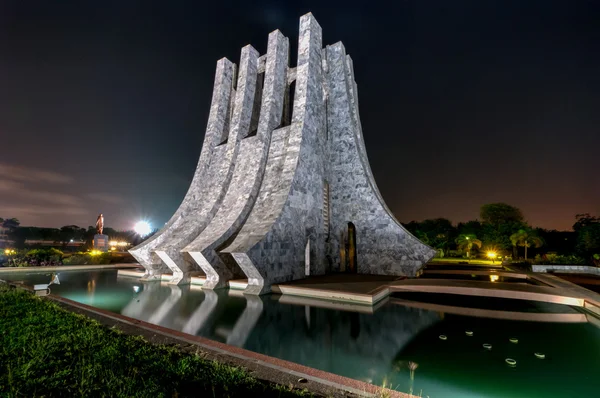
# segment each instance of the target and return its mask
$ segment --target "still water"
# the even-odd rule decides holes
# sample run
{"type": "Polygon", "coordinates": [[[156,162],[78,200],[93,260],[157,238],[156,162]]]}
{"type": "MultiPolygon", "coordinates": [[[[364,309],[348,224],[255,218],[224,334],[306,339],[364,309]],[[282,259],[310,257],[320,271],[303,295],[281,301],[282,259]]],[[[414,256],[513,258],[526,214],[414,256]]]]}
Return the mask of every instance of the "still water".
{"type": "MultiPolygon", "coordinates": [[[[116,270],[60,272],[60,285],[51,286],[52,293],[72,300],[159,325],[378,385],[385,384],[396,390],[426,397],[596,397],[600,388],[600,321],[579,309],[567,306],[519,301],[408,293],[392,297],[369,313],[369,307],[326,302],[287,296],[247,297],[237,291],[203,291],[197,286],[171,286],[157,282],[143,283],[134,278],[118,277],[116,270]],[[515,359],[516,366],[508,366],[506,358],[515,359]],[[535,353],[545,355],[544,359],[536,358],[535,353]],[[482,344],[491,344],[491,349],[484,348],[482,344]]],[[[0,275],[0,279],[23,282],[28,285],[50,282],[50,273],[15,273],[0,275]]]]}

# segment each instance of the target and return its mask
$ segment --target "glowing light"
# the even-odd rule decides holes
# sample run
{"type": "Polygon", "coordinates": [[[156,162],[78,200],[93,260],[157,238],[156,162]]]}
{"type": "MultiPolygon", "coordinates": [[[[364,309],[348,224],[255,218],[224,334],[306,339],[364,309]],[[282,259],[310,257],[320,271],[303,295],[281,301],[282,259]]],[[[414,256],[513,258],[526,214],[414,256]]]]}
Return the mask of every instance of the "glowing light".
{"type": "Polygon", "coordinates": [[[120,241],[122,242],[118,242],[117,245],[120,246],[126,246],[130,244],[128,242],[120,241]]]}
{"type": "Polygon", "coordinates": [[[101,254],[102,252],[98,250],[92,250],[90,253],[91,256],[96,256],[101,254]]]}
{"type": "Polygon", "coordinates": [[[492,251],[488,251],[490,252],[487,252],[487,257],[491,259],[495,259],[497,257],[497,253],[492,251]]]}
{"type": "Polygon", "coordinates": [[[133,290],[136,294],[137,293],[140,291],[140,287],[138,286],[133,286],[133,290]]]}
{"type": "Polygon", "coordinates": [[[13,249],[5,249],[4,252],[7,256],[8,255],[16,254],[16,251],[13,249]]]}
{"type": "Polygon", "coordinates": [[[149,223],[145,221],[139,221],[139,222],[135,224],[134,229],[137,234],[143,237],[151,233],[151,227],[149,223]]]}
{"type": "Polygon", "coordinates": [[[499,276],[497,275],[490,275],[490,281],[493,282],[497,282],[499,280],[499,276]]]}
{"type": "Polygon", "coordinates": [[[117,246],[118,244],[118,242],[116,241],[110,241],[109,244],[111,246],[117,246]]]}

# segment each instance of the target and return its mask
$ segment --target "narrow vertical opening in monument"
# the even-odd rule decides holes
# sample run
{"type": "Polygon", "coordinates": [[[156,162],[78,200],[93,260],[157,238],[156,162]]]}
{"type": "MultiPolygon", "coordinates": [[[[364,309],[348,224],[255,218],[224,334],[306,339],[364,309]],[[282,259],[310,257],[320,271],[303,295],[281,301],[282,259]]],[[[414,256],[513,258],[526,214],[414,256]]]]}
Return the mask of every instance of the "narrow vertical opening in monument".
{"type": "Polygon", "coordinates": [[[330,191],[328,182],[324,180],[323,191],[323,213],[324,229],[326,240],[327,241],[329,240],[330,230],[330,191]]]}
{"type": "Polygon", "coordinates": [[[310,274],[310,240],[307,240],[307,243],[305,247],[305,276],[309,276],[310,274]]]}
{"type": "Polygon", "coordinates": [[[328,99],[326,98],[324,99],[325,111],[325,116],[326,114],[325,123],[325,140],[326,144],[328,140],[328,133],[329,121],[328,123],[329,118],[327,117],[328,113],[328,99]]]}
{"type": "Polygon", "coordinates": [[[293,106],[295,94],[295,85],[296,81],[294,79],[289,85],[285,95],[284,104],[284,110],[282,116],[282,121],[279,128],[284,127],[291,125],[293,110],[293,106]]]}
{"type": "Polygon", "coordinates": [[[228,102],[227,103],[227,108],[225,114],[225,120],[223,126],[223,130],[220,138],[217,142],[217,146],[222,145],[227,143],[230,128],[230,124],[233,113],[233,108],[236,91],[237,83],[237,67],[234,63],[233,67],[232,80],[232,85],[228,102]]]}
{"type": "Polygon", "coordinates": [[[226,116],[225,121],[223,125],[223,131],[221,132],[221,136],[216,146],[227,144],[230,127],[230,124],[233,112],[233,108],[235,95],[235,90],[232,89],[230,98],[227,104],[226,116]]]}
{"type": "Polygon", "coordinates": [[[264,86],[265,72],[258,73],[257,79],[252,111],[251,120],[248,133],[245,137],[257,136],[259,122],[262,99],[263,90],[264,86]]]}
{"type": "Polygon", "coordinates": [[[348,271],[351,273],[357,273],[357,267],[356,244],[356,230],[355,225],[351,222],[349,222],[348,225],[347,257],[348,267],[348,271]]]}

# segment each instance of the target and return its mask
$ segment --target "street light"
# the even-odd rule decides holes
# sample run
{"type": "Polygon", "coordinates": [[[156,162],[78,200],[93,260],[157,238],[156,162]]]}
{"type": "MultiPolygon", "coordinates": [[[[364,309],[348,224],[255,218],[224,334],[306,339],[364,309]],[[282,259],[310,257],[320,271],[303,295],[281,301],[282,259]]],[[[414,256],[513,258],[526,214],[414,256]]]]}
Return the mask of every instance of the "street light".
{"type": "Polygon", "coordinates": [[[490,252],[487,252],[487,257],[492,260],[493,264],[496,257],[497,257],[497,253],[492,251],[488,251],[490,252]]]}

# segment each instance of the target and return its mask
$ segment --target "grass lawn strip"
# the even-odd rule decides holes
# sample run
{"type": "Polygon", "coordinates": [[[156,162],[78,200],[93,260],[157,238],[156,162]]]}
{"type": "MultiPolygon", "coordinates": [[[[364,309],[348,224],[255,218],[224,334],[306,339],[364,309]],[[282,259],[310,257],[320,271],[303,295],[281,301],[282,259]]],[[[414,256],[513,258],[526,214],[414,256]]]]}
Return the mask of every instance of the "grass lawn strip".
{"type": "Polygon", "coordinates": [[[126,335],[116,329],[110,329],[87,317],[72,313],[47,300],[36,297],[30,292],[0,284],[0,395],[4,397],[41,396],[80,396],[173,397],[196,396],[221,397],[253,396],[268,397],[286,397],[311,396],[307,391],[291,390],[284,386],[262,382],[249,375],[244,369],[204,359],[196,354],[186,353],[177,348],[151,344],[141,337],[126,335]]]}

